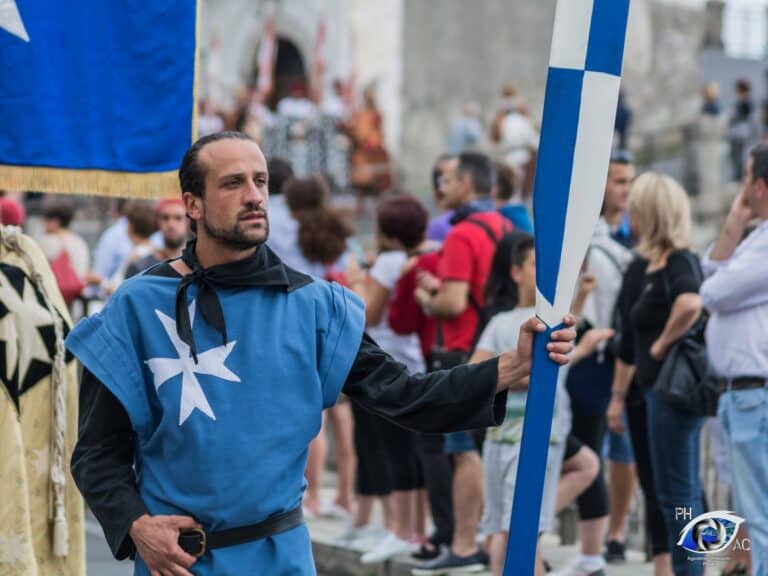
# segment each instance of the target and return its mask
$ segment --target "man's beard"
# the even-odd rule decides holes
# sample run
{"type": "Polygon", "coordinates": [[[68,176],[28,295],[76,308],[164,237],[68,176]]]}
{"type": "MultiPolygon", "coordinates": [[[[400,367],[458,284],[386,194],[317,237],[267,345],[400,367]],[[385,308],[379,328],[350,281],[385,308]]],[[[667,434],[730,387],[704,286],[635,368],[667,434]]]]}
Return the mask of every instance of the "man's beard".
{"type": "Polygon", "coordinates": [[[204,214],[201,221],[206,232],[210,237],[218,242],[221,246],[238,251],[245,250],[256,247],[266,242],[269,234],[269,222],[265,212],[263,221],[264,231],[264,237],[258,240],[250,238],[236,225],[230,229],[219,228],[211,226],[204,214]]]}
{"type": "Polygon", "coordinates": [[[180,249],[185,245],[187,238],[186,236],[182,236],[177,238],[169,238],[164,236],[163,240],[165,249],[176,251],[180,249]]]}

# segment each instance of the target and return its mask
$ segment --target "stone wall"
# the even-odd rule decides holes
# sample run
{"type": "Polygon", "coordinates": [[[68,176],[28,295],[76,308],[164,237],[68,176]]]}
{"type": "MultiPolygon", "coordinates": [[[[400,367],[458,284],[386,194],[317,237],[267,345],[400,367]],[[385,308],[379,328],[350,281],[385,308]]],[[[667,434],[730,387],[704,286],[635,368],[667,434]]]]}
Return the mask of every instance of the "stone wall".
{"type": "MultiPolygon", "coordinates": [[[[446,135],[462,103],[468,100],[477,100],[483,107],[486,123],[490,121],[501,86],[513,82],[528,103],[535,121],[540,121],[556,0],[538,0],[534,2],[491,0],[468,2],[461,0],[411,0],[405,2],[403,54],[404,58],[402,136],[399,158],[405,184],[416,193],[428,187],[428,173],[434,157],[442,151],[446,135]]],[[[625,56],[624,88],[634,112],[636,133],[672,129],[693,118],[698,105],[699,79],[698,55],[704,31],[704,10],[654,0],[633,0],[625,56]]]]}
{"type": "Polygon", "coordinates": [[[534,2],[511,2],[507,0],[483,0],[479,3],[462,0],[412,0],[405,3],[403,107],[403,133],[400,159],[406,185],[416,192],[426,188],[432,161],[442,151],[446,135],[463,102],[474,100],[478,102],[489,120],[501,86],[513,81],[538,117],[543,99],[555,0],[538,0],[534,2]]]}

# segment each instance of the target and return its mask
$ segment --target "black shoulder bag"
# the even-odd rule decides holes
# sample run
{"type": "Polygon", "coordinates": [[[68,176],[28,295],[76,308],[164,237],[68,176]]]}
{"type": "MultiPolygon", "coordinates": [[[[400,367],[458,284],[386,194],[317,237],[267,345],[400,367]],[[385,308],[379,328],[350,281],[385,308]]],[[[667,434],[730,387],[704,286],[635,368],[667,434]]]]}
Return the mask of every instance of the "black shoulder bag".
{"type": "MultiPolygon", "coordinates": [[[[705,339],[705,332],[709,314],[703,310],[700,316],[692,327],[676,342],[670,347],[665,358],[655,386],[669,404],[680,410],[698,416],[715,416],[717,412],[718,399],[717,380],[709,361],[705,339]]],[[[672,306],[670,283],[665,270],[662,275],[666,297],[672,306]]]]}

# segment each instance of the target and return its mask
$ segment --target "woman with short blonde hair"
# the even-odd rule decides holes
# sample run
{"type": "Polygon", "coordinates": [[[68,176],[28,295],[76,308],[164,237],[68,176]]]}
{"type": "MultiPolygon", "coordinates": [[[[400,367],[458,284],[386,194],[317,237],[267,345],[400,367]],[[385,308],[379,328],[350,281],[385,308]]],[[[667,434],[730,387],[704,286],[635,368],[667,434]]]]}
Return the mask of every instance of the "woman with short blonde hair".
{"type": "Polygon", "coordinates": [[[626,270],[617,303],[620,330],[611,399],[607,414],[609,427],[618,433],[623,431],[625,409],[638,466],[638,476],[645,496],[647,521],[650,529],[656,576],[702,576],[702,563],[689,562],[685,550],[675,544],[685,524],[675,513],[675,507],[685,507],[695,517],[703,511],[702,490],[699,474],[699,435],[704,418],[684,411],[672,404],[658,390],[658,377],[670,349],[698,320],[702,307],[698,293],[702,275],[698,258],[691,250],[691,206],[685,190],[673,178],[655,173],[645,173],[635,180],[629,196],[630,223],[638,242],[637,257],[626,270]]]}
{"type": "Polygon", "coordinates": [[[630,219],[639,236],[639,241],[636,250],[640,255],[652,261],[661,257],[663,253],[676,250],[690,250],[691,214],[691,205],[687,194],[680,184],[668,176],[651,172],[638,176],[631,189],[629,203],[630,219]]]}

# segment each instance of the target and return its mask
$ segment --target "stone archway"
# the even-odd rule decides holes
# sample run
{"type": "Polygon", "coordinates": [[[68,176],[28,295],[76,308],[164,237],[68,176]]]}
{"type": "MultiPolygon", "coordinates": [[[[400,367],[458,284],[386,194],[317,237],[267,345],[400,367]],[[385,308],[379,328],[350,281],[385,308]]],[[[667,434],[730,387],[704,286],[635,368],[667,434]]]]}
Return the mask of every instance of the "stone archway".
{"type": "MultiPolygon", "coordinates": [[[[279,100],[288,95],[298,84],[309,89],[309,76],[306,63],[299,46],[289,39],[283,36],[278,36],[277,43],[277,56],[273,76],[273,89],[267,103],[270,108],[274,110],[279,100]]],[[[258,81],[258,66],[256,62],[251,77],[251,85],[256,85],[258,81]]]]}

